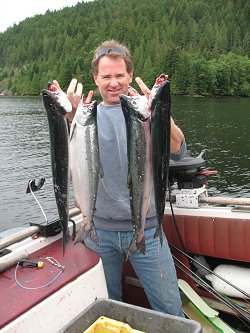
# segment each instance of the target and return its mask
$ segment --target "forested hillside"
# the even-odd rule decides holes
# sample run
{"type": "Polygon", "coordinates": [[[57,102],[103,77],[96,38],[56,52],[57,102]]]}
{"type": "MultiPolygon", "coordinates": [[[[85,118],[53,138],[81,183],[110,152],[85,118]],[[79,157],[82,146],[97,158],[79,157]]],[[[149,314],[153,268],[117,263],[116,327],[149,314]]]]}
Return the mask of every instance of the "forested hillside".
{"type": "Polygon", "coordinates": [[[93,49],[101,42],[112,37],[125,44],[132,50],[135,67],[135,75],[140,75],[150,87],[157,76],[163,72],[168,73],[170,78],[172,93],[181,94],[250,96],[250,1],[246,0],[109,0],[96,0],[88,3],[80,2],[74,7],[52,12],[48,10],[45,15],[37,15],[33,18],[29,18],[0,34],[0,93],[23,95],[37,95],[47,86],[47,82],[53,79],[57,79],[65,90],[73,76],[83,82],[85,91],[94,87],[90,66],[93,55],[93,49]]]}

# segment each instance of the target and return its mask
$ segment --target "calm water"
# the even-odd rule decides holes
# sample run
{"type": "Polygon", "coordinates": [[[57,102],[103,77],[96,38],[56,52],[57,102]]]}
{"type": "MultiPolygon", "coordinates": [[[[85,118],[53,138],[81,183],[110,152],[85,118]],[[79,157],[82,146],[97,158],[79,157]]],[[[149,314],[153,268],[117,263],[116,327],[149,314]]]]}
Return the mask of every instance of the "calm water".
{"type": "Polygon", "coordinates": [[[204,149],[206,150],[206,167],[211,170],[218,170],[218,175],[208,177],[209,189],[209,195],[215,195],[237,197],[250,197],[250,99],[238,98],[224,98],[176,97],[172,99],[172,114],[174,118],[184,131],[189,148],[195,157],[204,149]]]}
{"type": "MultiPolygon", "coordinates": [[[[57,212],[52,185],[48,128],[46,115],[42,103],[41,97],[0,97],[0,166],[1,170],[0,179],[0,231],[15,227],[28,226],[30,222],[44,222],[44,217],[31,194],[25,194],[29,180],[45,177],[46,181],[42,189],[35,193],[39,201],[42,205],[49,220],[57,218],[57,212]]],[[[189,149],[194,157],[206,148],[206,167],[210,170],[218,170],[218,175],[208,177],[210,195],[219,195],[237,197],[250,197],[250,100],[241,98],[204,98],[180,97],[172,96],[172,114],[174,118],[184,131],[189,149]]],[[[71,196],[71,206],[74,200],[71,196]]]]}

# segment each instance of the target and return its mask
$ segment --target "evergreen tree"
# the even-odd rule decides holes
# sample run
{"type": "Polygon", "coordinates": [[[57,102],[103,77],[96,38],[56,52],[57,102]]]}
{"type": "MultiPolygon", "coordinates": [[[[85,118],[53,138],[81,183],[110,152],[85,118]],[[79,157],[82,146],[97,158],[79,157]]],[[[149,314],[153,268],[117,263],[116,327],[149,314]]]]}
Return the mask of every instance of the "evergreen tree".
{"type": "Polygon", "coordinates": [[[191,0],[158,0],[154,2],[150,0],[97,0],[92,2],[82,2],[73,7],[67,7],[58,11],[48,11],[43,15],[36,15],[17,24],[0,34],[0,93],[7,90],[11,94],[39,94],[41,89],[46,86],[48,80],[57,79],[65,90],[73,76],[83,82],[84,88],[88,90],[95,88],[90,67],[94,48],[104,40],[112,38],[126,44],[132,51],[135,68],[135,75],[141,76],[150,87],[154,83],[156,77],[162,73],[169,73],[172,93],[179,94],[224,95],[250,96],[249,88],[250,24],[250,1],[240,0],[191,0]]]}

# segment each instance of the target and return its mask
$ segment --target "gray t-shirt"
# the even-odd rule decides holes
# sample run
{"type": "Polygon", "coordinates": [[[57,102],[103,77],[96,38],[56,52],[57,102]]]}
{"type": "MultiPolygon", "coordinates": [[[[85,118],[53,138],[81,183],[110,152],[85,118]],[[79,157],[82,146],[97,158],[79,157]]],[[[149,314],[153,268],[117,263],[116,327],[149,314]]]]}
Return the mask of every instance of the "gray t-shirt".
{"type": "MultiPolygon", "coordinates": [[[[100,156],[104,177],[99,180],[96,204],[96,210],[94,216],[94,223],[96,228],[115,231],[132,231],[130,204],[129,197],[129,191],[127,185],[128,166],[127,157],[127,150],[126,127],[124,116],[120,104],[110,106],[106,106],[101,103],[98,106],[97,118],[98,128],[98,133],[100,156]]],[[[154,200],[154,196],[152,192],[151,199],[151,205],[146,219],[145,228],[157,226],[154,200]]],[[[176,160],[182,158],[186,152],[186,146],[184,141],[178,154],[171,154],[171,158],[176,160]]]]}

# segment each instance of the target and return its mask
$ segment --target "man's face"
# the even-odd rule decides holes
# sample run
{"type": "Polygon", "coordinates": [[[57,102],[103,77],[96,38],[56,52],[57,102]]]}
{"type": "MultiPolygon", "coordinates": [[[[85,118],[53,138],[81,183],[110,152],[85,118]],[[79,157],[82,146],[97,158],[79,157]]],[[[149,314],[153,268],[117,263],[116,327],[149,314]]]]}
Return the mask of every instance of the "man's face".
{"type": "Polygon", "coordinates": [[[125,62],[123,58],[114,59],[107,56],[103,56],[100,60],[98,66],[98,74],[94,76],[95,82],[99,89],[101,95],[103,99],[103,104],[108,105],[119,104],[120,102],[119,96],[122,94],[128,94],[128,85],[132,82],[133,72],[128,74],[125,62]]]}

